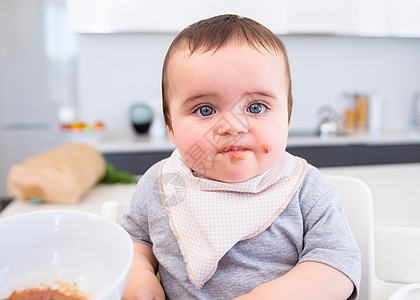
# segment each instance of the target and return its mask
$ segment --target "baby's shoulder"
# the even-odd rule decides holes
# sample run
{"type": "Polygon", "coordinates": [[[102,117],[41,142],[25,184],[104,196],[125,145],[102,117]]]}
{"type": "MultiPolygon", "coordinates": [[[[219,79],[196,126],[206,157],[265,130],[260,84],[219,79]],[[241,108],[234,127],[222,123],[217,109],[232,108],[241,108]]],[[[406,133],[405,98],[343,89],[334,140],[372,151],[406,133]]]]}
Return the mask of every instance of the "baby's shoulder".
{"type": "Polygon", "coordinates": [[[142,195],[146,195],[153,191],[154,190],[159,187],[158,180],[159,172],[162,161],[159,161],[153,165],[142,175],[141,176],[137,184],[135,195],[135,198],[141,198],[142,195]]]}
{"type": "Polygon", "coordinates": [[[334,186],[330,180],[318,169],[312,165],[308,164],[306,173],[301,186],[300,193],[308,193],[317,195],[321,195],[327,193],[332,190],[334,190],[334,186]]]}
{"type": "Polygon", "coordinates": [[[298,198],[301,207],[310,208],[318,202],[321,201],[336,201],[333,199],[337,198],[337,191],[335,187],[332,183],[320,170],[313,166],[308,164],[307,170],[301,186],[297,193],[298,198]]]}
{"type": "Polygon", "coordinates": [[[141,176],[140,180],[149,180],[152,178],[154,179],[158,177],[159,172],[161,164],[162,164],[163,160],[162,160],[160,161],[159,161],[154,164],[141,176]]]}

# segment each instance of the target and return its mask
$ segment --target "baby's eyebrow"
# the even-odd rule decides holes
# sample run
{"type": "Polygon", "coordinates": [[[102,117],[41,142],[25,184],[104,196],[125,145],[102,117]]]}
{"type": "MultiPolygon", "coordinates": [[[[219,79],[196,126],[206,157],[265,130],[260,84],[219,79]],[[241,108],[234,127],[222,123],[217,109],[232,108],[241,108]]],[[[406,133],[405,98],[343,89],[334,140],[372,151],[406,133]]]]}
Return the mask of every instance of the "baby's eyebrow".
{"type": "Polygon", "coordinates": [[[207,94],[203,93],[205,94],[199,94],[188,98],[183,102],[181,106],[186,106],[191,104],[189,103],[192,103],[200,101],[205,98],[215,97],[215,94],[207,94]]]}
{"type": "Polygon", "coordinates": [[[274,94],[269,91],[253,91],[255,92],[251,92],[247,94],[251,97],[258,96],[262,96],[270,98],[276,98],[274,94]]]}

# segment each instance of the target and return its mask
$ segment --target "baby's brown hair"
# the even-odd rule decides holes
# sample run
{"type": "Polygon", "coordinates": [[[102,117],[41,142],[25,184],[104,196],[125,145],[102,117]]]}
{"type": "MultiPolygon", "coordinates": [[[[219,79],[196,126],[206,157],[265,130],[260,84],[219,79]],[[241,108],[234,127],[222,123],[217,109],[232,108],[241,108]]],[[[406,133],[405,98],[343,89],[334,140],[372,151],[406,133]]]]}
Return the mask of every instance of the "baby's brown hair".
{"type": "Polygon", "coordinates": [[[224,45],[232,41],[242,42],[246,42],[257,51],[260,46],[270,52],[274,51],[283,55],[285,63],[287,81],[288,85],[288,118],[290,123],[293,99],[292,99],[290,70],[286,48],[280,39],[267,28],[254,20],[248,18],[230,14],[213,17],[199,21],[187,27],[176,36],[169,48],[165,57],[162,72],[162,99],[163,113],[166,125],[172,130],[171,118],[170,117],[168,88],[169,84],[168,77],[168,67],[172,54],[182,47],[188,47],[191,56],[196,51],[200,50],[204,52],[212,50],[216,51],[224,45]]]}

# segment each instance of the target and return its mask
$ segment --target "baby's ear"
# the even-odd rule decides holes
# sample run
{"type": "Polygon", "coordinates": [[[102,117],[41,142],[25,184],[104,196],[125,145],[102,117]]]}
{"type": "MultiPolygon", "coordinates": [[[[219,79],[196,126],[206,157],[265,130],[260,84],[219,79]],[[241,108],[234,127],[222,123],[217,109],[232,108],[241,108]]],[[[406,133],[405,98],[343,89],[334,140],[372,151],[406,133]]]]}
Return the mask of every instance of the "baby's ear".
{"type": "Polygon", "coordinates": [[[176,141],[174,133],[172,129],[168,126],[166,126],[168,135],[171,140],[176,147],[176,141]]]}

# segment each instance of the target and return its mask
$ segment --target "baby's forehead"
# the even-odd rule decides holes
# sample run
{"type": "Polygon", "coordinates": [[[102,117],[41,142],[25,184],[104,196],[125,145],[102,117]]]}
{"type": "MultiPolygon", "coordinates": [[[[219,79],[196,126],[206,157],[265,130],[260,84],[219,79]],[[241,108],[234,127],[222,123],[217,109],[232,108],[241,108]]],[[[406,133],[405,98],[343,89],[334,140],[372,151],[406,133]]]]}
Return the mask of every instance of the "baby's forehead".
{"type": "Polygon", "coordinates": [[[240,70],[247,73],[251,73],[260,78],[262,70],[266,69],[264,73],[270,72],[274,75],[278,75],[285,79],[286,83],[290,78],[288,67],[287,57],[282,52],[261,47],[257,48],[245,42],[243,43],[227,43],[218,48],[204,48],[206,47],[196,48],[193,53],[188,44],[184,44],[173,51],[167,63],[165,79],[169,90],[173,82],[180,76],[194,76],[194,78],[199,75],[205,76],[207,71],[216,69],[224,73],[226,69],[232,72],[240,70]]]}
{"type": "Polygon", "coordinates": [[[201,54],[211,55],[216,53],[221,50],[231,47],[246,47],[262,54],[273,55],[279,54],[282,60],[286,59],[285,53],[274,48],[268,45],[263,44],[259,43],[251,43],[245,40],[230,40],[220,45],[216,45],[212,47],[206,44],[201,45],[197,45],[191,46],[188,41],[184,41],[176,46],[172,51],[171,57],[178,55],[185,58],[188,58],[195,55],[203,55],[201,54]]]}

